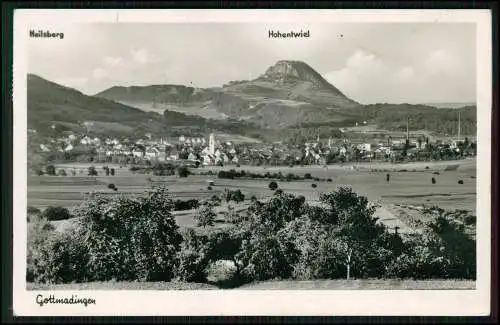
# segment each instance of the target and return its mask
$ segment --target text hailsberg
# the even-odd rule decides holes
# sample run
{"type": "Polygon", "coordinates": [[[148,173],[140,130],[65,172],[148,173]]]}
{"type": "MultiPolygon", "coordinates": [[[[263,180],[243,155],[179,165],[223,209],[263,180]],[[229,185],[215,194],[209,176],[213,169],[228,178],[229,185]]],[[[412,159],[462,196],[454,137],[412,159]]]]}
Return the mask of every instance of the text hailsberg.
{"type": "Polygon", "coordinates": [[[310,36],[310,30],[304,31],[303,30],[297,31],[283,32],[279,31],[269,30],[268,32],[269,38],[309,38],[310,36]]]}
{"type": "Polygon", "coordinates": [[[30,30],[29,33],[29,37],[32,38],[52,38],[63,39],[64,37],[64,33],[56,33],[46,30],[30,30]]]}

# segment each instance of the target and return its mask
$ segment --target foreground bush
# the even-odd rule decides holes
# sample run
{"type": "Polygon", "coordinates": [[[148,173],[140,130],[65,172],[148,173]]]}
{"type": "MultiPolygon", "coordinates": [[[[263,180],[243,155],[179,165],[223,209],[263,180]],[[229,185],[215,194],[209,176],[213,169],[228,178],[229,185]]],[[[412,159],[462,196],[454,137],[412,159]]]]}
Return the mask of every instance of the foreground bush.
{"type": "Polygon", "coordinates": [[[41,274],[45,272],[43,268],[48,264],[44,262],[41,251],[42,245],[53,235],[54,227],[48,220],[38,215],[33,215],[28,223],[27,242],[27,281],[31,282],[43,280],[43,276],[41,274]]]}
{"type": "Polygon", "coordinates": [[[72,216],[68,209],[63,207],[55,206],[57,207],[49,206],[43,211],[42,216],[43,217],[47,219],[49,221],[54,221],[65,220],[71,218],[72,216]]]}
{"type": "Polygon", "coordinates": [[[28,257],[28,281],[51,283],[83,282],[89,280],[87,271],[84,265],[88,265],[90,257],[87,252],[82,242],[82,238],[71,233],[61,233],[52,231],[49,235],[37,244],[35,244],[31,254],[31,261],[28,257]]]}
{"type": "Polygon", "coordinates": [[[178,232],[178,227],[172,214],[173,204],[165,188],[159,187],[141,197],[135,198],[129,198],[121,197],[117,198],[99,197],[88,201],[79,208],[77,216],[81,217],[79,231],[81,231],[85,246],[90,258],[87,268],[90,278],[94,281],[103,281],[112,279],[121,280],[160,281],[168,281],[172,279],[176,260],[175,256],[179,249],[182,238],[178,232]]]}
{"type": "Polygon", "coordinates": [[[118,197],[114,198],[97,196],[87,200],[77,209],[75,214],[79,219],[74,228],[64,234],[51,236],[40,243],[33,245],[38,253],[32,277],[37,281],[55,283],[85,280],[90,281],[107,281],[111,280],[124,281],[168,281],[173,278],[182,237],[178,232],[178,227],[171,213],[173,204],[165,188],[161,187],[153,190],[140,197],[132,198],[118,197]]]}

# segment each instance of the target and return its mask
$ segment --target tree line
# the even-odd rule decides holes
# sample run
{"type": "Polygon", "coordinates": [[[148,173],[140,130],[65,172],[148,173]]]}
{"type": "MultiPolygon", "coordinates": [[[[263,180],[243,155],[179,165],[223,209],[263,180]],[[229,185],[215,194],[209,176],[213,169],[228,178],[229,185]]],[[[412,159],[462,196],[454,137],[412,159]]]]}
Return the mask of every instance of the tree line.
{"type": "MultiPolygon", "coordinates": [[[[97,196],[88,199],[72,213],[78,217],[76,226],[65,232],[54,232],[46,218],[38,218],[29,224],[28,281],[55,283],[99,281],[169,281],[175,279],[191,282],[208,282],[207,273],[210,265],[221,260],[230,261],[234,267],[234,273],[225,285],[236,286],[246,282],[275,279],[291,279],[308,280],[315,279],[412,278],[416,279],[437,278],[460,278],[475,279],[475,241],[466,234],[463,228],[437,209],[422,233],[404,235],[387,228],[374,217],[376,207],[370,204],[366,197],[359,196],[346,186],[321,196],[321,205],[309,205],[303,196],[295,196],[277,189],[269,200],[263,202],[253,198],[248,209],[240,212],[230,209],[224,215],[226,226],[218,227],[209,222],[202,228],[180,229],[172,214],[175,205],[166,188],[159,186],[141,196],[132,198],[97,196]]],[[[214,215],[213,208],[208,201],[199,206],[198,214],[214,215]]]]}

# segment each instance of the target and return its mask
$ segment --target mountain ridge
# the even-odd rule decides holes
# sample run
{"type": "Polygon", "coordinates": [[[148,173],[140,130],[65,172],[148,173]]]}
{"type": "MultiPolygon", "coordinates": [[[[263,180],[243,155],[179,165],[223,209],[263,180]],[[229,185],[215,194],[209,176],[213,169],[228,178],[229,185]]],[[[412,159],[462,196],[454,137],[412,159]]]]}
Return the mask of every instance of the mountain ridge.
{"type": "Polygon", "coordinates": [[[306,63],[302,61],[280,60],[255,79],[249,80],[230,81],[220,87],[198,88],[181,85],[160,85],[121,87],[114,86],[94,95],[145,110],[157,111],[163,109],[170,109],[188,114],[197,115],[207,118],[225,119],[230,118],[252,122],[263,127],[280,128],[289,126],[295,123],[298,115],[309,121],[337,121],[346,119],[347,111],[339,112],[350,108],[361,106],[357,102],[349,98],[306,63]]]}

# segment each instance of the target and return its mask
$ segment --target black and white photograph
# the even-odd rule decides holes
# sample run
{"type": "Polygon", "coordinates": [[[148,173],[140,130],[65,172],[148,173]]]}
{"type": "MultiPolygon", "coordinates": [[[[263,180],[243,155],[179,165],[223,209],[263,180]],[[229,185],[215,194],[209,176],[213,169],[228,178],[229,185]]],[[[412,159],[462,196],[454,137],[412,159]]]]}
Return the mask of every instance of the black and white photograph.
{"type": "Polygon", "coordinates": [[[377,12],[297,11],[216,11],[98,11],[18,10],[14,22],[14,311],[28,315],[81,315],[270,314],[364,314],[483,315],[489,314],[490,256],[490,212],[491,18],[488,11],[377,12]]]}

